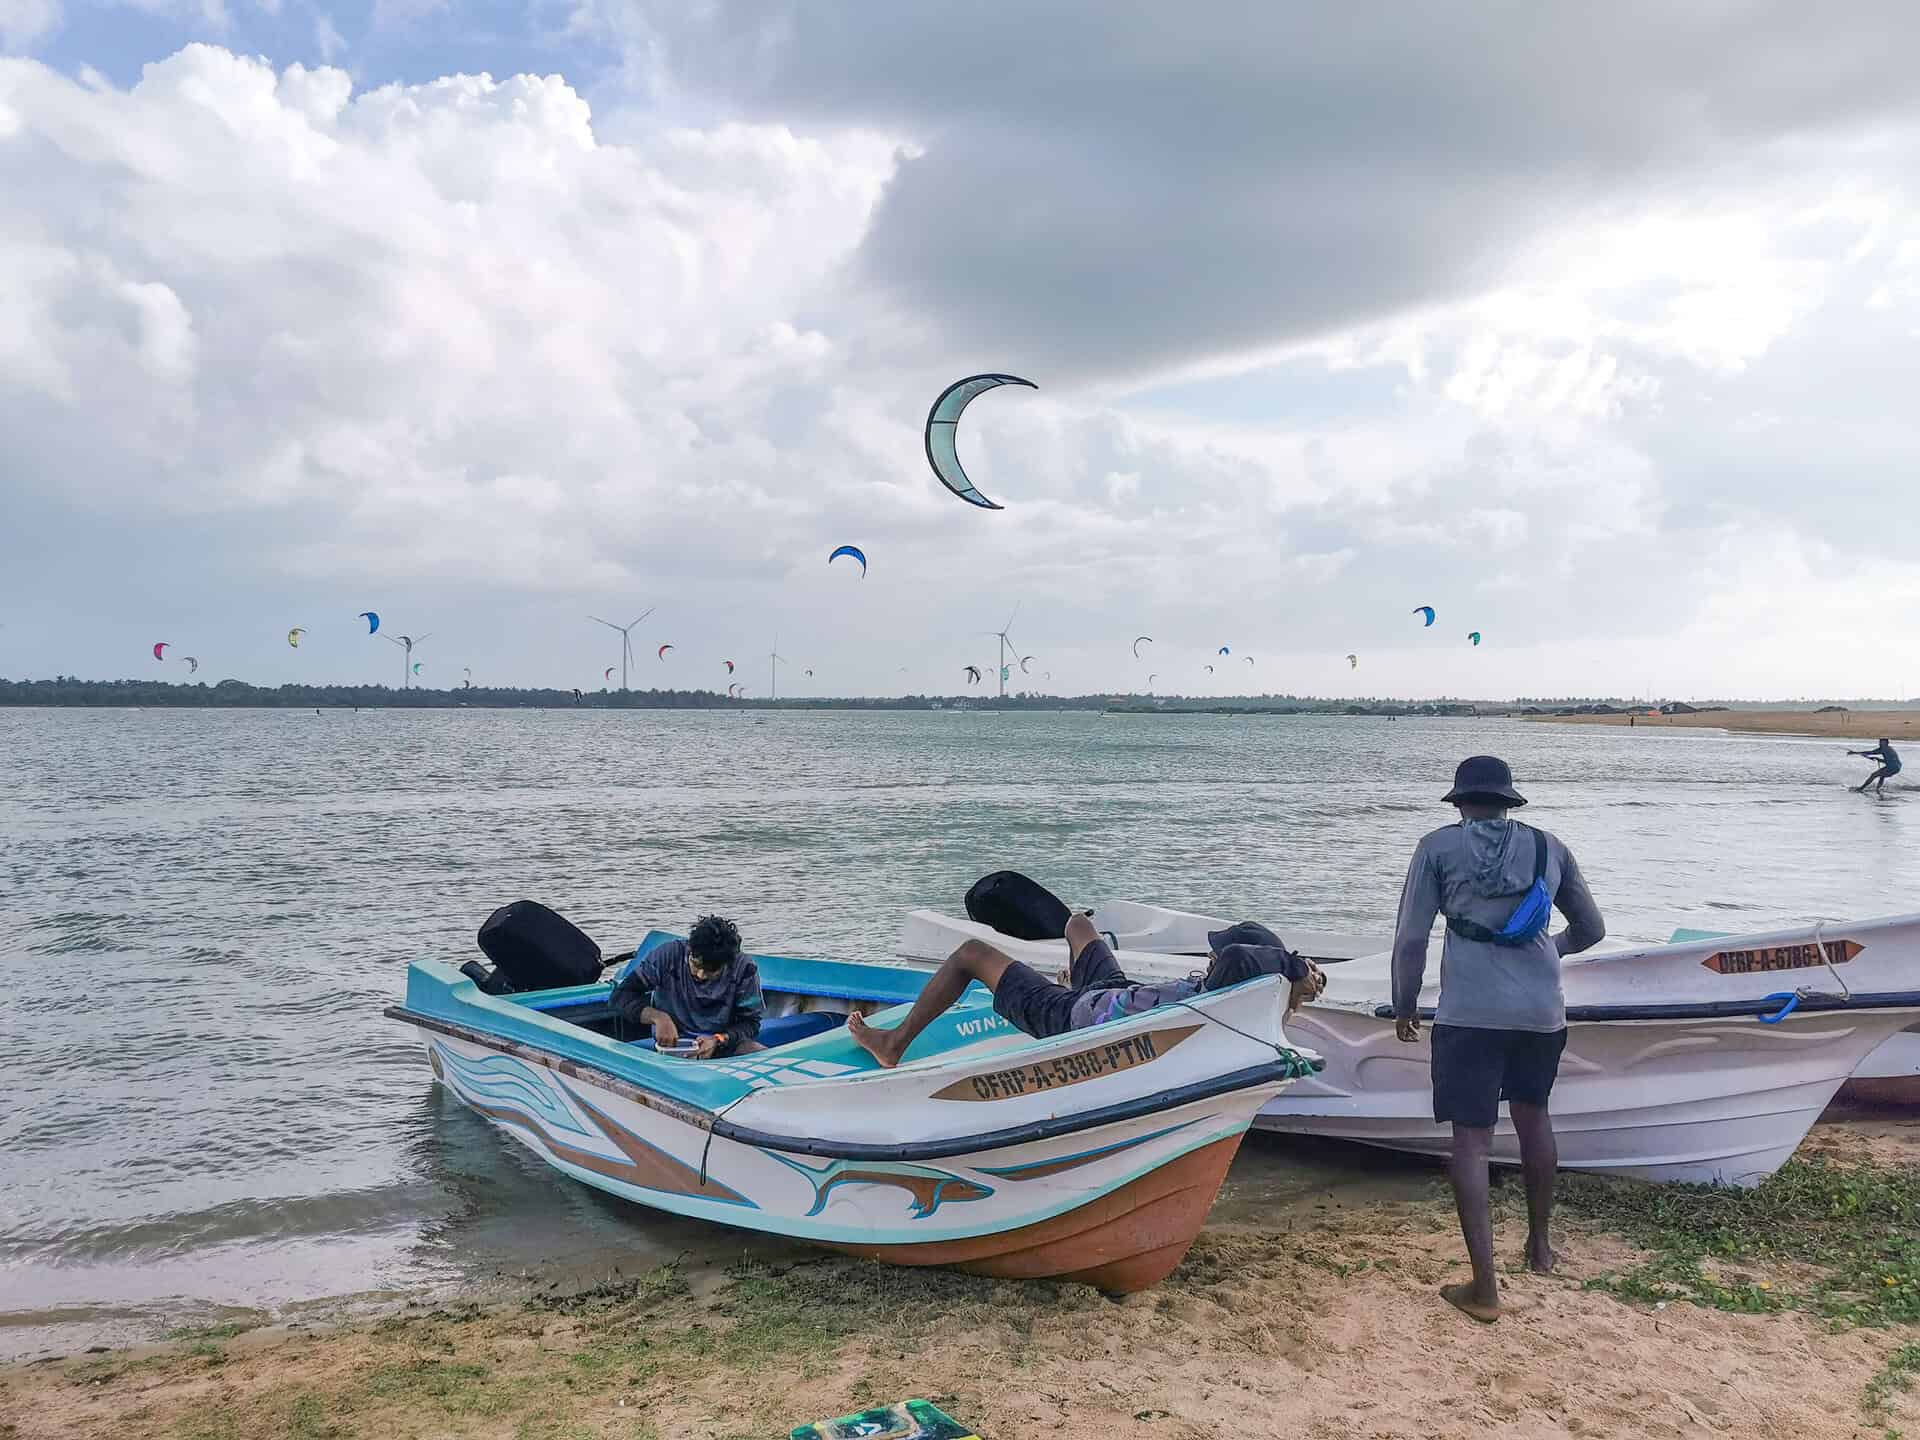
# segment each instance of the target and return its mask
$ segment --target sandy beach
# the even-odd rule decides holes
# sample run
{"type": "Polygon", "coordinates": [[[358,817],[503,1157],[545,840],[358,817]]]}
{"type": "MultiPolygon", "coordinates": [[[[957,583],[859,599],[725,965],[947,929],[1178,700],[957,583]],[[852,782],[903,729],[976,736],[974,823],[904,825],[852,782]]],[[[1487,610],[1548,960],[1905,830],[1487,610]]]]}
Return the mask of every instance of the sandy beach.
{"type": "Polygon", "coordinates": [[[514,1437],[739,1440],[784,1436],[791,1425],[910,1395],[932,1399],[992,1440],[1047,1434],[1200,1437],[1294,1434],[1328,1440],[1408,1436],[1775,1436],[1806,1440],[1889,1434],[1920,1421],[1920,1400],[1904,1388],[1920,1359],[1913,1326],[1915,1276],[1899,1214],[1920,1178],[1920,1121],[1892,1112],[1860,1112],[1821,1126],[1773,1187],[1746,1197],[1569,1177],[1561,1213],[1561,1274],[1538,1278],[1519,1269],[1518,1183],[1498,1187],[1507,1314],[1496,1327],[1477,1326],[1436,1300],[1435,1286],[1466,1274],[1461,1245],[1437,1170],[1426,1193],[1398,1202],[1327,1206],[1273,1227],[1213,1226],[1167,1284],[1116,1303],[1082,1287],[1005,1283],[828,1258],[748,1263],[693,1285],[671,1265],[567,1295],[545,1293],[487,1306],[406,1305],[378,1320],[240,1332],[232,1326],[181,1334],[165,1345],[39,1362],[0,1372],[0,1432],[10,1440],[96,1436],[127,1440],[223,1440],[227,1437],[514,1437]],[[1816,1213],[1727,1242],[1767,1207],[1816,1213]],[[1860,1268],[1860,1237],[1872,1233],[1893,1249],[1860,1268]]]}
{"type": "Polygon", "coordinates": [[[1920,710],[1827,712],[1783,711],[1717,711],[1688,715],[1660,716],[1643,713],[1604,715],[1534,716],[1520,717],[1538,723],[1627,727],[1630,721],[1637,727],[1713,730],[1752,733],[1821,736],[1869,741],[1883,736],[1897,741],[1920,736],[1920,710]]]}

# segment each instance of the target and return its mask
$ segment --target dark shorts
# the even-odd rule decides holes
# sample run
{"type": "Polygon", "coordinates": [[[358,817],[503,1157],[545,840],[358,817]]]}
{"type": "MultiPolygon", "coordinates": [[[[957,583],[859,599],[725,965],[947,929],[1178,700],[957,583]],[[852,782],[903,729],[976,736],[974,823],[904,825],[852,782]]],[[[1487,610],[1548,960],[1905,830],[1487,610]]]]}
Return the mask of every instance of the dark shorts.
{"type": "Polygon", "coordinates": [[[1434,1121],[1489,1129],[1497,1123],[1499,1101],[1545,1106],[1548,1102],[1567,1037],[1566,1028],[1551,1032],[1475,1028],[1435,1024],[1429,1028],[1434,1121]]]}
{"type": "Polygon", "coordinates": [[[1047,1038],[1071,1031],[1074,1000],[1087,990],[1109,988],[1129,984],[1107,944],[1097,939],[1086,946],[1070,966],[1069,985],[1056,984],[1022,961],[1012,961],[1006,968],[994,993],[993,1010],[1025,1033],[1036,1038],[1047,1038]]]}

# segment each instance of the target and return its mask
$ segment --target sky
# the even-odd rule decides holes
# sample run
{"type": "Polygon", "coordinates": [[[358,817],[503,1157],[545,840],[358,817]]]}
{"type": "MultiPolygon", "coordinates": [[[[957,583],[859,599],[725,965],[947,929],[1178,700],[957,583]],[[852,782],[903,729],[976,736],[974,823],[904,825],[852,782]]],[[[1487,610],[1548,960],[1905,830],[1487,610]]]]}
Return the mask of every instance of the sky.
{"type": "Polygon", "coordinates": [[[418,637],[422,682],[597,687],[621,642],[586,616],[637,616],[635,687],[747,684],[815,694],[958,692],[969,662],[991,675],[1003,626],[1044,690],[1397,696],[1902,697],[1920,693],[1920,538],[1912,501],[1920,454],[1920,88],[1911,78],[1920,11],[1903,3],[1407,4],[1379,24],[1338,6],[671,0],[0,0],[0,677],[188,678],[150,646],[200,659],[199,680],[397,682],[400,652],[366,636],[361,610],[418,637]],[[921,450],[926,407],[951,380],[987,370],[1031,379],[977,400],[958,434],[968,472],[1003,511],[973,509],[941,489],[921,450]],[[867,551],[869,574],[825,559],[842,542],[867,551]]]}

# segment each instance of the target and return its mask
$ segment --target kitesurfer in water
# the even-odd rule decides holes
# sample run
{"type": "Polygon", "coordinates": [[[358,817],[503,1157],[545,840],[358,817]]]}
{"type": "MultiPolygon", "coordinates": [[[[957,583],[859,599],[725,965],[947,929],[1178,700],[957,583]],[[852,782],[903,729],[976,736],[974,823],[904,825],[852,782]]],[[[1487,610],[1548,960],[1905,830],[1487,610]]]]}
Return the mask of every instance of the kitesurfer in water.
{"type": "Polygon", "coordinates": [[[1473,1273],[1471,1282],[1441,1286],[1441,1297],[1478,1321],[1498,1320],[1499,1304],[1489,1200],[1489,1157],[1500,1101],[1506,1100],[1520,1149],[1529,1219],[1526,1259],[1536,1273],[1550,1273],[1556,1260],[1548,1238],[1558,1154],[1547,1105],[1567,1036],[1560,961],[1603,940],[1604,922],[1570,851],[1557,838],[1507,817],[1527,801],[1514,788],[1510,768],[1495,756],[1474,756],[1460,763],[1446,801],[1457,806],[1460,820],[1421,839],[1403,888],[1391,962],[1393,1008],[1398,1039],[1412,1044],[1420,1039],[1419,1001],[1435,915],[1446,915],[1439,994],[1430,1045],[1434,1120],[1453,1127],[1449,1173],[1473,1273]],[[1554,907],[1570,922],[1559,935],[1548,933],[1554,907]]]}
{"type": "Polygon", "coordinates": [[[611,1003],[631,1023],[652,1027],[657,1050],[668,1050],[686,1037],[695,1041],[693,1059],[709,1059],[764,1050],[757,1039],[764,1015],[764,1000],[756,963],[744,954],[736,924],[715,914],[698,917],[686,940],[667,941],[633,963],[611,996],[611,1003]]]}
{"type": "Polygon", "coordinates": [[[1074,914],[1064,928],[1071,961],[1063,984],[1054,982],[985,941],[969,938],[951,953],[925,985],[906,1018],[894,1029],[873,1029],[858,1013],[848,1016],[849,1036],[885,1067],[897,1066],[914,1039],[934,1020],[957,1003],[970,984],[977,980],[993,993],[993,1010],[1027,1035],[1041,1039],[1123,1018],[1264,975],[1281,974],[1293,982],[1288,1011],[1320,994],[1326,978],[1312,962],[1287,950],[1274,933],[1253,921],[1209,933],[1210,958],[1207,969],[1180,980],[1138,985],[1123,973],[1113,953],[1085,914],[1074,914]]]}
{"type": "Polygon", "coordinates": [[[1878,767],[1856,790],[1861,794],[1870,786],[1876,786],[1876,794],[1884,793],[1885,780],[1899,774],[1903,767],[1897,752],[1888,739],[1883,737],[1873,749],[1862,751],[1849,751],[1849,755],[1856,755],[1878,761],[1878,767]]]}

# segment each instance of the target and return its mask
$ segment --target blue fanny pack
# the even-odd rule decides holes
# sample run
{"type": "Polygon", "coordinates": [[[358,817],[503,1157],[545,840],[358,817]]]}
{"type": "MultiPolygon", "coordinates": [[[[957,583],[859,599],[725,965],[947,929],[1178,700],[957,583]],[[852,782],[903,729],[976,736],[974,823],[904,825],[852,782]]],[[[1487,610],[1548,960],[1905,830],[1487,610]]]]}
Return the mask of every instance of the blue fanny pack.
{"type": "Polygon", "coordinates": [[[1531,884],[1504,925],[1497,932],[1472,921],[1448,916],[1447,930],[1466,939],[1507,947],[1519,947],[1530,943],[1546,929],[1551,919],[1552,897],[1545,880],[1547,846],[1542,832],[1529,826],[1534,845],[1534,870],[1531,884]]]}

